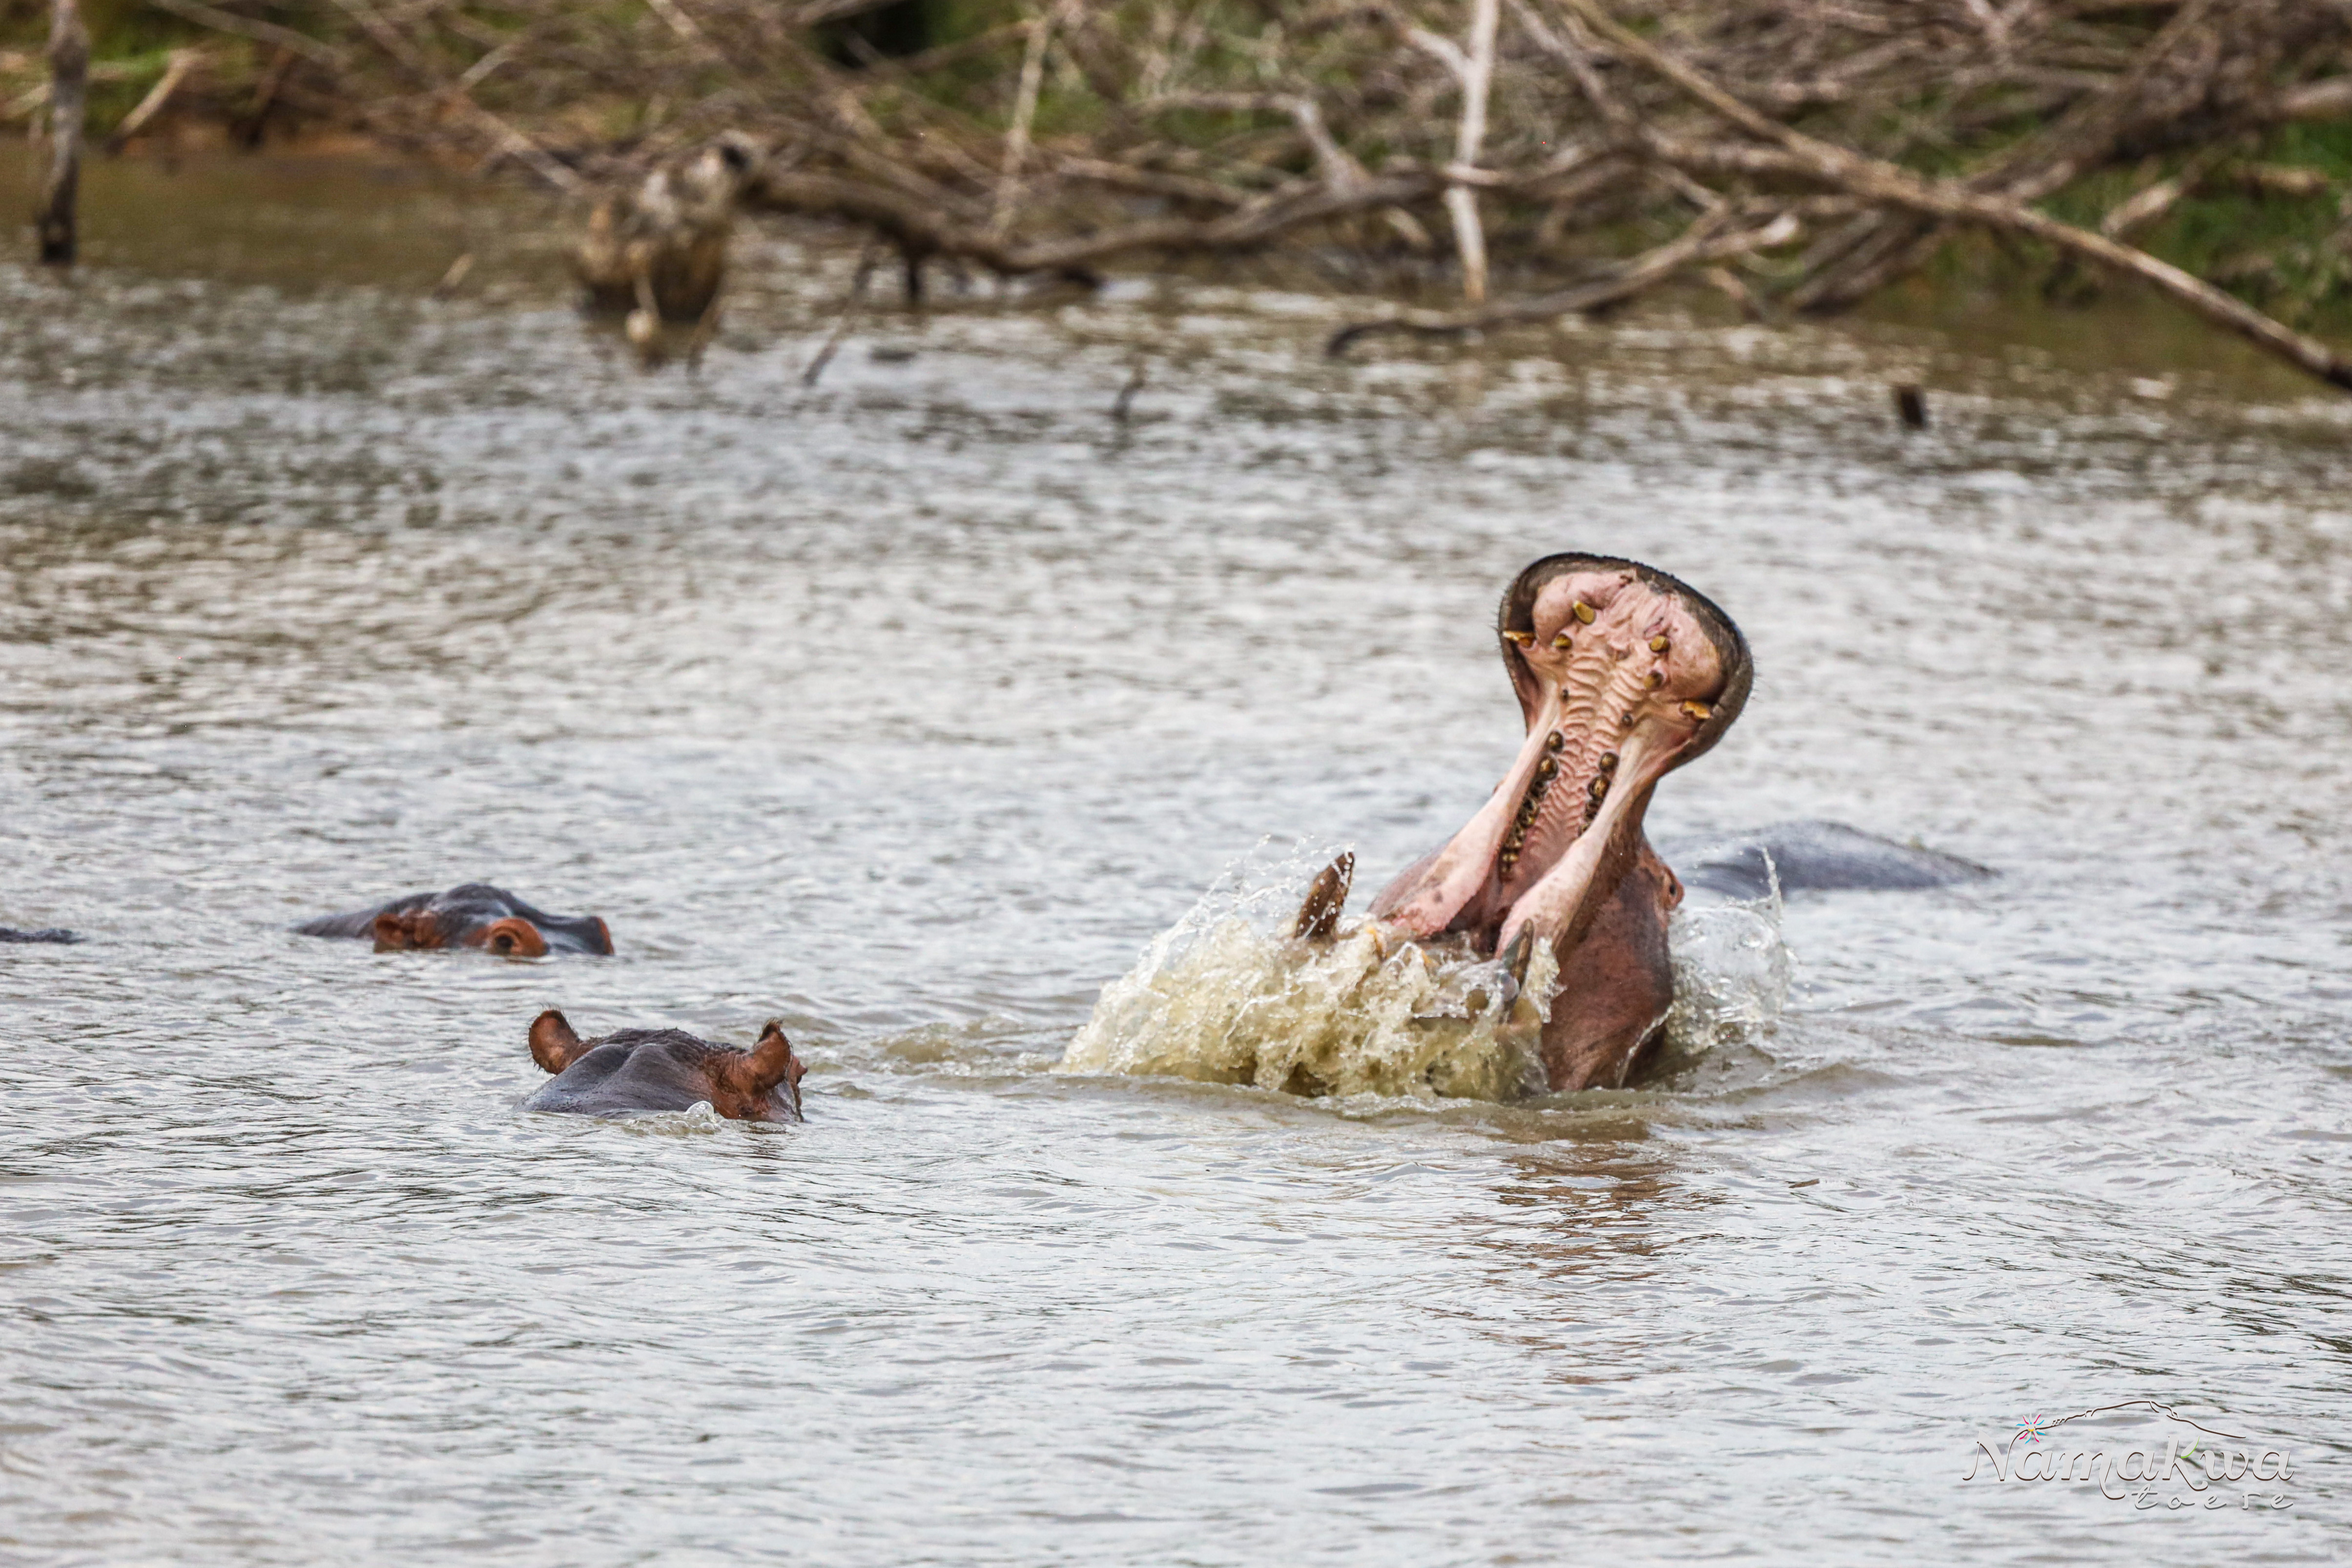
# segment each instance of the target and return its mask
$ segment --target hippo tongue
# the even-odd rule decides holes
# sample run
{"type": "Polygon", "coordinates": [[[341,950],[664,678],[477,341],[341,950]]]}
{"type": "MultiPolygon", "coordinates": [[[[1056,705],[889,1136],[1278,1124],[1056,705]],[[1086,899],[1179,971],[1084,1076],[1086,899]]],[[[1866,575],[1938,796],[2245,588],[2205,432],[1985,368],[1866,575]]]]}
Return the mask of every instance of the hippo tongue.
{"type": "Polygon", "coordinates": [[[1713,744],[1744,701],[1750,672],[1745,640],[1712,604],[1666,574],[1625,561],[1559,555],[1528,567],[1505,596],[1500,621],[1504,655],[1528,727],[1527,738],[1501,784],[1468,824],[1433,857],[1410,869],[1375,900],[1371,914],[1387,933],[1407,940],[1465,931],[1482,952],[1506,948],[1525,931],[1557,944],[1574,941],[1633,859],[1650,793],[1660,776],[1713,744]]]}

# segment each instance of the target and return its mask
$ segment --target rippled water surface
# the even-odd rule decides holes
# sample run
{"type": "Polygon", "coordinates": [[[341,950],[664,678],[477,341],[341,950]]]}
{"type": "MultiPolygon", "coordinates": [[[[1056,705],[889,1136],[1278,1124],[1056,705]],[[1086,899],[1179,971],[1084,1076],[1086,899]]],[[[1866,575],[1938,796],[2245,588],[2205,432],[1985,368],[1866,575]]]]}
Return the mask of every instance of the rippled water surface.
{"type": "MultiPolygon", "coordinates": [[[[99,165],[83,275],[0,279],[0,924],[74,926],[84,945],[0,948],[0,1558],[34,1563],[1495,1563],[1574,1561],[2336,1561],[2350,1552],[2352,1009],[2352,408],[2122,310],[2066,321],[2060,353],[1894,324],[1847,336],[1698,323],[1664,313],[1333,368],[1313,352],[1342,306],[1243,278],[867,316],[813,390],[802,383],[855,258],[792,233],[758,236],[726,327],[699,366],[646,371],[565,310],[541,207],[387,173],[99,165]],[[1716,596],[1758,648],[1757,695],[1726,744],[1660,791],[1659,837],[1824,816],[1994,864],[2000,879],[1932,893],[1798,895],[1782,922],[1795,984],[1777,1026],[1718,1029],[1641,1089],[1497,1105],[1053,1070],[1106,985],[1236,863],[1352,844],[1368,889],[1461,822],[1507,763],[1518,723],[1487,629],[1495,594],[1528,559],[1568,547],[1649,559],[1716,596]],[[741,1044],[779,1014],[812,1066],[805,1127],[527,1116],[525,1025],[551,1004],[587,1031],[670,1024],[741,1044]],[[2137,1399],[2293,1454],[2293,1479],[2106,1500],[2092,1487],[1962,1479],[1979,1437],[2137,1399]],[[475,878],[611,922],[617,958],[514,963],[293,938],[298,918],[475,878]],[[1937,423],[1906,439],[1884,406],[1887,380],[1927,376],[1937,423]],[[460,250],[481,259],[454,299],[427,292],[460,250]],[[1148,378],[1124,426],[1108,409],[1138,363],[1148,378]]],[[[2167,1428],[2138,1406],[2074,1426],[2117,1448],[2167,1428]]]]}

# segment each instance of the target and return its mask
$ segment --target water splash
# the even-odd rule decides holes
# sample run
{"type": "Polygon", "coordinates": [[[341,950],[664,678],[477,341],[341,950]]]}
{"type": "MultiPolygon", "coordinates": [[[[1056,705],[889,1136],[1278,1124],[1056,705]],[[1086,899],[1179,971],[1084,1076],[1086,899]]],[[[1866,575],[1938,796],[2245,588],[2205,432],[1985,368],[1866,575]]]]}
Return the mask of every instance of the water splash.
{"type": "MultiPolygon", "coordinates": [[[[1362,927],[1325,944],[1299,942],[1283,932],[1327,853],[1276,852],[1264,844],[1225,871],[1188,913],[1153,941],[1128,973],[1106,985],[1090,1018],[1069,1044],[1057,1071],[1169,1076],[1306,1094],[1516,1100],[1546,1089],[1538,1041],[1558,974],[1551,950],[1538,946],[1520,997],[1501,964],[1450,942],[1386,947],[1362,927]]],[[[1677,994],[1667,1031],[1678,1056],[1771,1028],[1788,992],[1790,967],[1775,898],[1752,903],[1711,904],[1678,912],[1671,928],[1677,994]]]]}
{"type": "Polygon", "coordinates": [[[638,1113],[608,1119],[633,1135],[663,1138],[688,1138],[709,1135],[726,1130],[728,1123],[710,1102],[703,1100],[681,1110],[638,1113]]]}
{"type": "Polygon", "coordinates": [[[1374,1095],[1512,1100],[1544,1087],[1536,1045],[1555,973],[1550,952],[1538,951],[1521,997],[1500,963],[1451,945],[1410,943],[1390,948],[1361,928],[1324,944],[1292,941],[1282,932],[1328,853],[1275,852],[1264,846],[1226,870],[1189,912],[1149,945],[1129,973],[1105,986],[1097,1005],[1064,1056],[1059,1071],[1172,1076],[1314,1095],[1374,1095]]]}
{"type": "Polygon", "coordinates": [[[1755,900],[1731,900],[1685,902],[1670,919],[1669,938],[1675,981],[1675,1001],[1667,1019],[1667,1050],[1675,1058],[1696,1057],[1718,1047],[1769,1034],[1777,1025],[1790,990],[1793,959],[1781,933],[1781,902],[1776,879],[1769,895],[1755,900]]]}

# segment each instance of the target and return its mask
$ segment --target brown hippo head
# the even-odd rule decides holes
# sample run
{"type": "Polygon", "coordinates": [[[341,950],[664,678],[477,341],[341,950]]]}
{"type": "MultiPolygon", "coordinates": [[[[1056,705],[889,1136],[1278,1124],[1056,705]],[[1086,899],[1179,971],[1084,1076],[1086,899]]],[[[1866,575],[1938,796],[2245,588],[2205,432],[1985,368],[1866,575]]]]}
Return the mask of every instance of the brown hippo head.
{"type": "Polygon", "coordinates": [[[614,950],[609,931],[602,918],[559,916],[535,908],[508,891],[488,884],[464,884],[443,892],[413,893],[370,909],[318,918],[295,928],[301,934],[373,939],[378,951],[471,946],[509,957],[539,957],[553,952],[610,955],[614,950]]]}
{"type": "Polygon", "coordinates": [[[603,1116],[688,1109],[706,1101],[721,1116],[738,1121],[803,1121],[799,1085],[805,1070],[776,1021],[770,1021],[750,1050],[709,1042],[677,1029],[629,1029],[583,1041],[560,1012],[550,1008],[534,1020],[528,1034],[530,1051],[539,1067],[556,1076],[524,1102],[525,1110],[603,1116]]]}

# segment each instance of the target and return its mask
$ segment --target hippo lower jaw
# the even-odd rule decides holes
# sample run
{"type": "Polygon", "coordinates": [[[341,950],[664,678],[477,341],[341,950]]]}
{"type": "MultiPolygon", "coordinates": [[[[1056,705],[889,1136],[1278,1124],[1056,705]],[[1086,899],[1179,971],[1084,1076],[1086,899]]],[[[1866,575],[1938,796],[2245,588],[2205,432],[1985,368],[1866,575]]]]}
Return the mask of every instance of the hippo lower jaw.
{"type": "Polygon", "coordinates": [[[1541,1039],[1547,1076],[1555,1089],[1623,1080],[1642,1049],[1657,1035],[1673,994],[1664,924],[1682,890],[1643,837],[1643,813],[1659,779],[1712,746],[1738,715],[1753,677],[1751,657],[1738,630],[1713,603],[1663,572],[1616,558],[1560,554],[1528,566],[1504,595],[1496,631],[1527,726],[1527,738],[1501,784],[1471,820],[1439,850],[1410,868],[1374,900],[1370,917],[1384,939],[1421,942],[1449,935],[1465,937],[1476,952],[1506,954],[1522,979],[1535,942],[1549,943],[1559,962],[1559,991],[1541,1039]]]}

